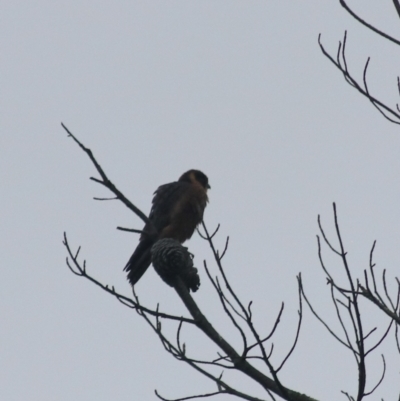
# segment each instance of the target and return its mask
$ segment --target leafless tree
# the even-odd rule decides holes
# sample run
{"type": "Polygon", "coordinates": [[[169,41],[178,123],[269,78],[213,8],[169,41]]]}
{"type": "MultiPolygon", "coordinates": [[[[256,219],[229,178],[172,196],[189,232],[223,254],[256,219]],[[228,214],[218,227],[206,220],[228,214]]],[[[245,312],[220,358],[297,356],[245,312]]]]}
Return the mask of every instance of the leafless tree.
{"type": "MultiPolygon", "coordinates": [[[[368,99],[375,108],[389,121],[395,124],[400,124],[400,107],[398,103],[393,106],[387,104],[371,93],[368,87],[367,75],[371,57],[367,58],[361,78],[356,78],[351,72],[346,57],[346,44],[349,37],[346,30],[342,39],[339,43],[336,54],[329,52],[322,43],[321,33],[318,38],[318,42],[322,52],[335,66],[343,75],[346,82],[368,99]]],[[[351,8],[345,0],[338,0],[345,11],[366,28],[378,35],[383,40],[387,40],[395,46],[400,46],[400,40],[395,38],[367,21],[356,11],[351,8]]],[[[400,2],[397,0],[392,0],[394,8],[393,10],[400,19],[400,2]]],[[[397,89],[400,96],[400,78],[398,75],[397,80],[397,89]]]]}
{"type": "Polygon", "coordinates": [[[358,389],[356,397],[352,396],[347,392],[342,391],[348,399],[360,401],[374,392],[384,379],[386,371],[386,364],[384,355],[382,355],[382,374],[380,380],[367,390],[367,372],[368,368],[367,357],[378,348],[387,337],[392,327],[395,326],[394,334],[398,350],[400,354],[398,330],[400,323],[400,310],[399,306],[400,294],[400,283],[398,278],[395,279],[397,283],[397,292],[391,297],[388,292],[386,280],[386,270],[383,270],[381,282],[384,294],[379,288],[374,269],[373,256],[376,240],[373,244],[370,252],[369,267],[364,270],[364,282],[353,277],[339,226],[336,204],[333,204],[334,224],[338,246],[332,245],[332,241],[326,235],[321,222],[320,216],[318,216],[318,224],[321,236],[317,235],[318,255],[321,267],[325,273],[330,290],[332,302],[341,328],[341,333],[335,332],[317,312],[305,294],[303,286],[300,279],[301,293],[313,314],[336,340],[351,352],[356,362],[358,373],[358,389]],[[373,303],[388,316],[387,327],[382,330],[379,335],[377,326],[367,332],[363,320],[364,315],[361,311],[361,305],[362,299],[373,303]],[[329,250],[337,256],[344,271],[347,283],[343,286],[339,285],[333,274],[329,271],[323,258],[322,243],[325,243],[329,250]],[[352,324],[346,324],[345,315],[352,324]],[[376,334],[373,340],[371,334],[376,334]]]}
{"type": "MultiPolygon", "coordinates": [[[[236,383],[222,377],[224,371],[236,371],[246,376],[265,389],[265,399],[281,399],[293,401],[311,401],[316,399],[291,389],[281,381],[280,373],[296,347],[302,325],[303,311],[302,300],[305,300],[312,312],[336,340],[351,352],[357,363],[358,375],[358,391],[355,397],[346,391],[342,391],[349,400],[360,401],[373,392],[382,382],[385,376],[385,360],[382,355],[383,367],[382,376],[378,383],[367,383],[368,357],[387,338],[391,328],[395,326],[395,335],[400,352],[398,330],[400,323],[399,311],[400,285],[398,278],[398,293],[391,297],[387,291],[385,272],[383,275],[384,295],[379,291],[374,269],[373,259],[374,243],[371,253],[369,269],[365,271],[363,284],[353,277],[347,261],[345,248],[340,233],[336,209],[334,204],[334,213],[336,232],[339,243],[338,250],[333,246],[326,236],[319,218],[318,222],[323,241],[339,258],[347,277],[346,287],[339,286],[336,280],[324,264],[320,237],[318,237],[318,253],[321,266],[326,274],[337,317],[343,330],[342,334],[336,333],[316,311],[305,292],[301,274],[297,275],[299,303],[297,328],[293,334],[293,342],[286,355],[279,363],[273,363],[271,358],[274,348],[273,337],[281,320],[284,309],[283,303],[269,332],[261,333],[253,321],[252,302],[243,302],[230,283],[223,266],[223,259],[228,249],[229,241],[227,237],[223,251],[218,250],[213,241],[218,232],[219,226],[211,233],[203,222],[199,235],[208,242],[218,272],[217,276],[212,274],[206,261],[204,261],[204,269],[218,297],[220,306],[231,322],[233,330],[237,332],[241,339],[241,349],[235,349],[208,320],[193,299],[183,278],[178,274],[165,280],[172,285],[190,314],[185,317],[161,311],[159,307],[153,309],[143,305],[134,289],[131,297],[124,296],[113,287],[102,283],[88,273],[85,261],[80,259],[80,246],[75,252],[71,247],[65,232],[63,242],[68,253],[67,265],[74,274],[87,279],[128,307],[132,309],[148,323],[160,340],[166,352],[176,359],[185,363],[215,383],[217,389],[210,393],[197,394],[175,399],[174,401],[210,397],[222,394],[227,394],[251,401],[262,400],[239,389],[236,383]],[[187,326],[194,327],[203,332],[218,348],[213,359],[202,359],[190,354],[182,340],[182,330],[187,326]],[[364,317],[359,305],[362,299],[375,304],[388,318],[387,326],[378,336],[375,329],[365,334],[364,317]],[[176,333],[172,339],[163,328],[163,324],[175,324],[176,333]],[[343,320],[343,313],[349,317],[350,325],[343,320]],[[375,337],[372,345],[366,342],[375,337]]],[[[149,222],[147,216],[125,197],[107,176],[89,148],[85,147],[66,127],[62,125],[68,134],[90,159],[98,172],[100,178],[91,177],[92,180],[104,186],[114,194],[114,198],[120,201],[145,222],[149,222]]],[[[162,400],[166,399],[156,391],[158,398],[162,400]]],[[[94,198],[102,201],[106,198],[94,198]]]]}
{"type": "MultiPolygon", "coordinates": [[[[347,262],[346,255],[343,245],[337,220],[336,206],[334,212],[336,232],[339,243],[339,248],[335,249],[328,240],[319,221],[319,225],[323,240],[328,245],[329,249],[340,257],[344,268],[348,276],[348,286],[344,288],[339,286],[326,268],[323,261],[320,240],[318,239],[319,256],[321,265],[327,276],[332,293],[332,299],[335,305],[340,323],[342,308],[346,308],[347,312],[351,317],[353,323],[353,343],[346,327],[343,327],[345,341],[332,332],[338,341],[344,341],[354,354],[357,362],[359,373],[359,391],[356,399],[359,400],[365,392],[365,360],[370,351],[376,349],[374,345],[366,352],[363,328],[357,316],[360,314],[358,305],[361,298],[373,304],[388,317],[388,327],[376,345],[380,344],[386,337],[391,327],[395,327],[394,332],[397,348],[400,353],[399,336],[400,314],[399,302],[400,296],[400,283],[397,277],[393,279],[398,290],[393,294],[389,294],[388,287],[386,269],[382,269],[381,278],[377,276],[373,259],[376,243],[375,241],[371,248],[368,268],[364,272],[364,279],[353,279],[347,262]],[[339,295],[340,301],[335,297],[339,295]]],[[[375,96],[369,89],[367,75],[371,60],[369,56],[365,63],[362,77],[358,78],[354,76],[346,58],[346,46],[349,34],[345,30],[343,39],[339,44],[335,54],[328,51],[324,45],[320,33],[318,40],[322,53],[343,75],[346,82],[369,100],[374,107],[391,123],[400,124],[400,104],[390,105],[375,96]]],[[[365,19],[360,12],[353,9],[346,0],[339,0],[339,3],[346,12],[359,23],[378,36],[382,40],[388,41],[393,47],[400,46],[400,40],[394,37],[365,19]]],[[[392,0],[394,13],[400,20],[400,0],[392,0]]],[[[397,75],[397,90],[400,96],[400,77],[397,75]]],[[[319,316],[315,314],[328,329],[331,330],[319,316]]],[[[385,361],[383,357],[383,377],[385,373],[385,361]]]]}

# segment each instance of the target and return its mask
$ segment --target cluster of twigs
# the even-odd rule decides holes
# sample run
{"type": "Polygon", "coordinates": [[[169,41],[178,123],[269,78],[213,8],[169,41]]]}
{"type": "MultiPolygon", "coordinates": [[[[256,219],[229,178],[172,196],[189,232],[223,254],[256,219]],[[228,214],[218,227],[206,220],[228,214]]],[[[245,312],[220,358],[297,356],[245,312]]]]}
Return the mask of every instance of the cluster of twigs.
{"type": "MultiPolygon", "coordinates": [[[[363,70],[362,83],[361,83],[350,73],[346,59],[346,51],[347,31],[345,31],[343,41],[339,41],[337,52],[335,57],[326,50],[321,41],[321,35],[319,33],[318,42],[322,52],[341,72],[346,82],[367,98],[376,109],[389,121],[395,124],[400,124],[400,107],[398,103],[396,104],[395,108],[387,105],[378,99],[370,93],[367,82],[367,72],[370,61],[370,57],[368,57],[363,70]]],[[[400,46],[400,41],[389,35],[366,21],[353,11],[344,0],[339,0],[341,5],[353,18],[372,31],[390,42],[400,46]]],[[[400,4],[397,0],[393,0],[394,7],[400,19],[400,4]]],[[[397,89],[400,95],[400,77],[397,77],[397,89]]]]}
{"type": "Polygon", "coordinates": [[[386,268],[382,272],[382,276],[381,280],[384,291],[384,296],[379,292],[374,270],[375,264],[373,262],[373,258],[376,242],[375,240],[370,252],[370,257],[369,270],[364,270],[364,279],[365,284],[358,283],[361,295],[373,303],[391,319],[396,323],[395,330],[395,335],[397,348],[400,354],[400,343],[398,334],[400,325],[400,280],[396,276],[395,280],[397,284],[396,302],[393,301],[393,297],[388,292],[386,276],[386,268]],[[371,290],[370,281],[372,281],[372,288],[371,290]]]}
{"type": "MultiPolygon", "coordinates": [[[[87,279],[118,299],[124,305],[135,310],[152,328],[159,338],[165,350],[175,358],[186,363],[197,371],[217,384],[217,391],[176,399],[174,401],[208,397],[220,394],[229,394],[249,401],[261,401],[260,399],[240,391],[222,378],[223,370],[235,370],[242,373],[262,386],[271,399],[275,400],[274,394],[285,400],[298,401],[313,401],[312,398],[285,387],[278,376],[285,363],[294,351],[299,336],[302,319],[302,306],[299,286],[299,320],[293,345],[280,363],[275,367],[271,361],[273,345],[270,341],[278,326],[283,312],[283,303],[271,330],[267,335],[261,335],[255,326],[251,309],[252,301],[247,306],[241,301],[229,282],[222,265],[222,260],[228,248],[229,237],[226,241],[224,249],[221,253],[215,246],[213,240],[218,231],[219,227],[210,235],[204,222],[202,226],[204,232],[200,234],[209,244],[220,275],[213,276],[205,261],[204,266],[208,276],[217,294],[222,307],[242,339],[242,348],[239,352],[215,329],[201,311],[190,294],[187,288],[179,277],[175,280],[174,287],[192,317],[183,317],[168,313],[161,312],[158,305],[155,310],[142,305],[134,289],[132,298],[127,297],[116,291],[114,287],[102,284],[87,272],[86,261],[80,262],[79,258],[80,246],[77,251],[73,253],[65,233],[64,244],[68,252],[67,265],[74,274],[87,279]],[[182,330],[185,324],[194,325],[206,335],[220,350],[216,354],[214,359],[206,360],[200,360],[189,355],[181,339],[182,330]],[[162,328],[162,321],[177,322],[176,335],[174,339],[168,338],[162,328]],[[266,372],[256,368],[250,363],[252,359],[260,360],[264,363],[266,372]],[[221,372],[218,376],[213,373],[217,367],[221,372]]],[[[90,178],[107,188],[121,201],[144,221],[148,221],[147,217],[131,202],[123,195],[109,179],[89,148],[87,148],[63,125],[68,134],[89,157],[102,179],[90,178]]],[[[162,400],[166,399],[156,392],[157,396],[162,400]]]]}
{"type": "Polygon", "coordinates": [[[333,246],[331,242],[327,237],[321,223],[320,217],[318,217],[318,224],[323,241],[333,253],[339,257],[347,279],[347,286],[343,287],[338,285],[335,279],[326,266],[322,254],[321,238],[317,235],[319,262],[327,277],[327,283],[330,287],[331,297],[342,332],[341,334],[336,333],[315,310],[305,294],[300,276],[299,281],[302,295],[314,315],[335,339],[352,353],[355,359],[358,371],[358,388],[356,397],[351,396],[348,392],[342,391],[347,397],[349,401],[360,401],[365,397],[373,393],[383,381],[386,371],[386,364],[384,356],[382,355],[383,368],[381,377],[378,381],[370,390],[366,390],[367,366],[366,360],[369,355],[378,348],[387,337],[393,325],[395,325],[395,336],[399,353],[400,351],[398,333],[400,322],[400,311],[399,307],[400,293],[400,282],[396,279],[398,285],[395,303],[387,291],[385,269],[382,278],[386,302],[378,289],[374,271],[373,254],[375,247],[375,241],[371,249],[369,269],[364,271],[365,284],[363,285],[358,279],[354,279],[350,269],[339,226],[336,205],[333,204],[334,221],[338,247],[333,246]],[[369,347],[366,343],[368,338],[377,331],[376,327],[366,333],[360,308],[360,299],[369,300],[387,314],[390,319],[387,327],[369,347]],[[346,325],[344,315],[348,317],[352,324],[346,325]],[[372,279],[373,287],[372,291],[369,284],[372,279]]]}

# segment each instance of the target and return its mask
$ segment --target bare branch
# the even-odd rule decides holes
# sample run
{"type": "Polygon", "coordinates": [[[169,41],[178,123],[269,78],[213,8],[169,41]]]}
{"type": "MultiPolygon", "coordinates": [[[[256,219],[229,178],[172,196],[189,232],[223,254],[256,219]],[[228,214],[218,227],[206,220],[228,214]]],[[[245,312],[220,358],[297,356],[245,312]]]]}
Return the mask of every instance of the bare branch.
{"type": "Polygon", "coordinates": [[[117,225],[117,230],[119,230],[129,232],[140,234],[144,233],[143,232],[142,230],[135,229],[131,229],[118,226],[117,225]]]}
{"type": "Polygon", "coordinates": [[[369,59],[368,59],[364,68],[363,79],[363,87],[350,75],[347,66],[345,51],[345,47],[347,39],[347,31],[345,31],[343,43],[339,42],[338,51],[338,55],[335,60],[327,51],[322,44],[321,39],[321,33],[318,37],[318,42],[321,50],[324,55],[341,71],[347,83],[348,83],[369,100],[387,120],[391,122],[396,124],[400,124],[400,113],[397,111],[389,107],[370,94],[368,87],[366,83],[366,76],[369,63],[369,59]],[[339,55],[341,55],[342,60],[341,61],[339,55]],[[385,112],[384,114],[383,109],[385,112]]]}
{"type": "Polygon", "coordinates": [[[293,391],[286,388],[282,391],[282,385],[278,385],[276,381],[269,378],[251,365],[237,353],[234,349],[213,327],[203,315],[179,277],[178,276],[175,285],[175,289],[189,311],[195,321],[197,326],[216,344],[223,350],[233,363],[237,370],[242,372],[260,384],[265,390],[269,390],[280,396],[285,400],[298,401],[311,401],[311,398],[302,394],[293,391]]]}
{"type": "Polygon", "coordinates": [[[388,327],[376,344],[369,349],[369,350],[365,352],[365,356],[366,356],[370,353],[374,351],[384,340],[387,336],[393,324],[394,320],[391,320],[388,326],[388,327]]]}
{"type": "Polygon", "coordinates": [[[298,284],[298,290],[299,304],[299,308],[298,312],[299,316],[298,324],[296,332],[295,339],[291,348],[286,356],[283,360],[281,364],[276,370],[277,373],[281,370],[288,359],[289,359],[293,352],[297,344],[300,332],[303,314],[302,304],[301,287],[299,283],[298,284]]]}
{"type": "MultiPolygon", "coordinates": [[[[284,309],[284,303],[282,303],[277,317],[275,320],[275,322],[271,331],[265,338],[260,341],[263,342],[264,342],[270,339],[273,335],[280,322],[281,317],[284,309]]],[[[247,348],[246,353],[245,351],[244,356],[246,356],[249,351],[258,345],[258,343],[256,342],[247,348]]],[[[272,349],[271,351],[268,356],[269,358],[272,353],[272,349]]],[[[273,346],[272,344],[272,348],[273,350],[273,346]]]]}
{"type": "Polygon", "coordinates": [[[379,301],[369,290],[364,287],[360,285],[361,290],[360,294],[369,300],[377,306],[387,315],[397,323],[397,325],[400,325],[400,316],[396,314],[396,312],[391,311],[385,304],[379,301]]]}
{"type": "Polygon", "coordinates": [[[398,352],[400,353],[400,349],[399,332],[399,327],[400,326],[396,325],[395,332],[395,338],[398,352]]]}
{"type": "Polygon", "coordinates": [[[69,130],[62,122],[61,124],[64,129],[68,134],[68,136],[72,138],[88,156],[94,165],[101,177],[101,180],[91,177],[92,180],[101,184],[108,188],[112,192],[117,196],[115,197],[122,202],[132,211],[140,218],[146,223],[150,223],[150,222],[147,216],[131,202],[125,197],[109,179],[96,159],[90,149],[85,147],[69,130]]]}
{"type": "Polygon", "coordinates": [[[93,197],[94,200],[103,201],[118,200],[118,198],[117,197],[107,198],[93,197]]]}
{"type": "Polygon", "coordinates": [[[398,15],[400,19],[400,4],[398,0],[393,0],[393,3],[398,14],[398,15]]]}
{"type": "MultiPolygon", "coordinates": [[[[400,45],[400,41],[394,38],[380,30],[376,28],[364,20],[360,17],[353,11],[350,8],[344,0],[339,0],[342,7],[354,18],[362,24],[374,32],[388,40],[398,45],[400,45]]],[[[396,8],[397,12],[399,12],[399,6],[396,0],[393,0],[394,3],[396,8]]]]}
{"type": "Polygon", "coordinates": [[[334,253],[340,256],[341,256],[341,253],[334,248],[331,244],[326,235],[324,231],[321,222],[321,218],[319,214],[318,217],[318,226],[321,233],[325,242],[334,253]]]}
{"type": "Polygon", "coordinates": [[[382,281],[384,289],[385,294],[392,308],[392,310],[396,310],[396,308],[393,303],[391,298],[388,293],[386,281],[386,269],[384,269],[382,273],[382,281]]]}
{"type": "Polygon", "coordinates": [[[221,255],[220,256],[220,260],[222,260],[227,251],[229,243],[229,235],[226,240],[225,246],[223,251],[221,255]]]}
{"type": "Polygon", "coordinates": [[[228,392],[224,391],[220,391],[212,393],[190,396],[182,398],[168,399],[164,397],[162,397],[155,389],[155,393],[157,397],[163,401],[184,401],[194,399],[205,398],[210,397],[221,394],[225,394],[228,392]]]}
{"type": "Polygon", "coordinates": [[[211,249],[213,254],[220,273],[224,281],[226,287],[233,298],[241,310],[246,319],[245,319],[247,324],[255,339],[259,347],[265,363],[267,366],[272,376],[274,381],[277,385],[279,389],[281,397],[286,399],[287,395],[285,387],[281,384],[276,372],[269,360],[263,343],[251,320],[251,319],[247,310],[244,306],[231,286],[223,269],[218,253],[215,248],[213,243],[212,238],[209,233],[203,220],[202,224],[206,237],[211,249]]]}
{"type": "Polygon", "coordinates": [[[336,334],[329,326],[316,312],[309,301],[306,295],[305,294],[304,288],[301,279],[299,283],[301,289],[301,293],[314,316],[319,320],[332,336],[339,342],[347,348],[351,350],[353,349],[337,335],[336,334]]]}
{"type": "Polygon", "coordinates": [[[350,396],[347,392],[343,391],[340,392],[345,395],[347,396],[345,397],[347,397],[349,401],[355,401],[354,398],[355,397],[350,396]]]}
{"type": "Polygon", "coordinates": [[[181,321],[186,323],[195,324],[195,322],[191,319],[186,318],[172,315],[152,310],[142,306],[136,300],[136,302],[132,299],[116,292],[113,286],[110,290],[109,285],[104,285],[94,278],[89,275],[86,271],[86,262],[84,261],[82,267],[79,263],[76,256],[79,252],[74,255],[69,245],[66,233],[64,233],[64,239],[63,243],[66,248],[69,255],[76,269],[76,272],[72,267],[67,257],[66,262],[71,271],[76,275],[83,277],[95,284],[108,293],[116,297],[119,301],[132,308],[140,310],[154,316],[166,319],[181,321]]]}
{"type": "Polygon", "coordinates": [[[206,273],[214,288],[217,292],[217,294],[222,296],[224,300],[230,307],[235,313],[238,316],[245,321],[246,321],[246,317],[242,315],[227,297],[221,289],[220,285],[216,277],[215,279],[214,279],[208,269],[206,261],[203,262],[205,269],[206,273]]]}
{"type": "Polygon", "coordinates": [[[245,334],[243,330],[237,322],[227,307],[227,304],[225,300],[225,297],[218,283],[219,282],[214,281],[210,274],[205,261],[204,260],[204,264],[206,272],[218,295],[223,308],[225,312],[228,316],[233,324],[239,332],[242,338],[243,344],[244,349],[247,349],[247,339],[245,334]]]}
{"type": "Polygon", "coordinates": [[[383,371],[380,379],[377,384],[373,387],[371,391],[365,393],[364,396],[367,396],[372,394],[379,386],[382,382],[385,376],[386,370],[386,364],[385,360],[384,355],[381,355],[383,363],[383,371]]]}
{"type": "MultiPolygon", "coordinates": [[[[338,319],[340,323],[346,338],[346,340],[348,344],[350,349],[351,349],[356,360],[358,363],[358,357],[357,350],[355,350],[350,340],[350,336],[349,335],[346,327],[344,323],[338,306],[338,302],[336,298],[335,299],[334,288],[335,288],[331,283],[331,298],[335,308],[337,315],[338,319]]],[[[345,306],[346,308],[347,310],[347,306],[345,306]]]]}

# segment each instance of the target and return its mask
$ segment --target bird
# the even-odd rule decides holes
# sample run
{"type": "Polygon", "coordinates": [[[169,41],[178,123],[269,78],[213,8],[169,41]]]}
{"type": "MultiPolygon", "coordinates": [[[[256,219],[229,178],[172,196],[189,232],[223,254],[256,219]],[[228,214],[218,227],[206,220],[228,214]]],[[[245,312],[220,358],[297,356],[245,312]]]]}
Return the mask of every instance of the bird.
{"type": "Polygon", "coordinates": [[[151,264],[151,247],[159,240],[165,238],[172,238],[182,243],[191,238],[196,228],[202,221],[205,208],[208,202],[208,196],[207,192],[210,187],[207,176],[199,170],[191,169],[180,176],[178,181],[165,184],[158,187],[154,194],[149,220],[145,225],[141,233],[138,245],[124,268],[127,273],[128,280],[133,287],[136,284],[151,264]]]}

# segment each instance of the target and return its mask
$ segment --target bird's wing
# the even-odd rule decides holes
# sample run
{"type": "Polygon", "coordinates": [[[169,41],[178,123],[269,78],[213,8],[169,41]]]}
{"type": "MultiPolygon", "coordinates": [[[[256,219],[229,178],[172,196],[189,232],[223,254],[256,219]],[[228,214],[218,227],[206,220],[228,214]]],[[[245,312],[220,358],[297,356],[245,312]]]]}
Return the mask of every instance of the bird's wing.
{"type": "Polygon", "coordinates": [[[176,206],[182,199],[190,188],[191,184],[184,182],[174,182],[162,185],[155,191],[152,203],[152,207],[149,218],[158,234],[167,226],[171,223],[171,219],[176,206]]]}
{"type": "Polygon", "coordinates": [[[162,230],[171,223],[171,217],[175,206],[182,198],[191,184],[180,182],[173,182],[161,186],[155,191],[152,203],[152,208],[149,217],[150,223],[146,224],[141,235],[139,243],[124,269],[126,271],[128,271],[128,279],[133,286],[140,279],[151,263],[151,255],[150,251],[152,246],[157,239],[162,230]]]}

